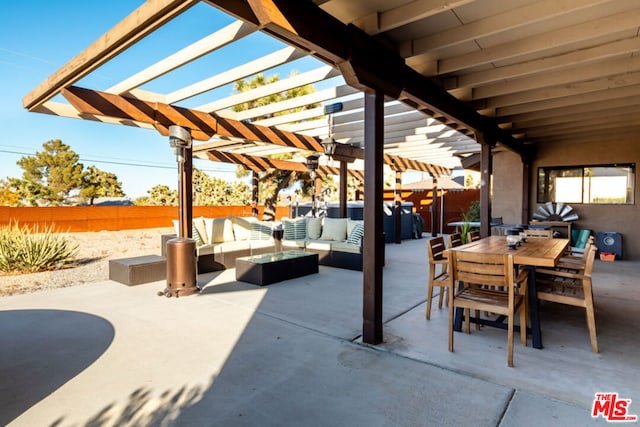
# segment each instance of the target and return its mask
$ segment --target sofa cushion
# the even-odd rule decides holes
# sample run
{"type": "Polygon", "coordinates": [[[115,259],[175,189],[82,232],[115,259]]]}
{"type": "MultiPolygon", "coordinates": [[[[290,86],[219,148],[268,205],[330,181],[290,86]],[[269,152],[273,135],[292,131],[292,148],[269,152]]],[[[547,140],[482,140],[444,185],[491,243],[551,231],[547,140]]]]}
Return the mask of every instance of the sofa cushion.
{"type": "Polygon", "coordinates": [[[331,250],[333,251],[346,252],[359,254],[360,252],[360,245],[353,244],[346,242],[335,242],[331,244],[331,250]]]}
{"type": "Polygon", "coordinates": [[[306,240],[283,240],[281,241],[283,249],[304,249],[306,244],[306,240]]]}
{"type": "Polygon", "coordinates": [[[306,225],[306,239],[319,239],[322,233],[322,218],[308,218],[306,225]]]}
{"type": "Polygon", "coordinates": [[[361,224],[355,224],[352,229],[347,239],[348,244],[353,244],[359,246],[361,245],[361,243],[364,233],[364,228],[363,224],[359,223],[361,224]]]}
{"type": "Polygon", "coordinates": [[[235,240],[232,223],[228,218],[204,218],[204,220],[209,238],[209,242],[213,244],[215,243],[230,242],[235,240]]]}
{"type": "Polygon", "coordinates": [[[341,241],[345,241],[347,238],[347,218],[324,218],[324,223],[323,225],[321,238],[322,240],[341,241]]]}
{"type": "Polygon", "coordinates": [[[311,250],[316,250],[329,252],[331,250],[331,246],[333,242],[334,241],[307,241],[306,244],[306,249],[311,250]]]}
{"type": "Polygon", "coordinates": [[[231,217],[232,226],[234,235],[236,241],[251,240],[251,225],[258,220],[254,217],[243,218],[239,217],[231,217]]]}
{"type": "Polygon", "coordinates": [[[306,217],[301,217],[293,219],[282,217],[283,233],[283,239],[290,240],[302,240],[306,238],[306,217]]]}
{"type": "Polygon", "coordinates": [[[251,223],[251,229],[250,240],[255,241],[265,240],[266,241],[271,241],[273,234],[273,222],[269,221],[259,221],[251,223]]]}
{"type": "Polygon", "coordinates": [[[250,241],[251,250],[259,249],[270,248],[274,246],[274,242],[265,240],[254,240],[250,241]]]}

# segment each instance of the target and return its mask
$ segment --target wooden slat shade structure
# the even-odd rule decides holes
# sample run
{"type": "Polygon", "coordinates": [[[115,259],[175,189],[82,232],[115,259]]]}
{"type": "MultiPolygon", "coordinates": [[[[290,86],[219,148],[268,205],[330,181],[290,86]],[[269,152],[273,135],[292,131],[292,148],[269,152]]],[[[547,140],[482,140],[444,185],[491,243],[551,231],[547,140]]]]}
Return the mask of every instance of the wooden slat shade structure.
{"type": "MultiPolygon", "coordinates": [[[[61,91],[62,95],[81,113],[122,119],[151,124],[162,134],[166,136],[170,125],[177,125],[190,129],[194,139],[206,141],[215,136],[231,137],[250,141],[263,142],[308,151],[323,152],[323,148],[318,138],[279,129],[274,126],[262,126],[222,117],[214,113],[207,113],[191,109],[155,102],[151,102],[129,97],[72,86],[61,91]]],[[[394,169],[402,171],[411,170],[428,172],[435,177],[451,172],[446,168],[400,157],[387,155],[385,159],[394,169]]],[[[335,155],[356,158],[364,158],[363,149],[338,144],[335,155]]]]}

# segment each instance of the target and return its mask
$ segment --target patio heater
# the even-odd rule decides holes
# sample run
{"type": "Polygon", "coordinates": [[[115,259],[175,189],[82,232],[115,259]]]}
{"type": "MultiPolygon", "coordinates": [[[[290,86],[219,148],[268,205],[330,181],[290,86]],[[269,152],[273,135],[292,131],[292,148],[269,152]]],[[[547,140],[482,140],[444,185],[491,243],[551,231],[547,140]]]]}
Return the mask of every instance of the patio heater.
{"type": "Polygon", "coordinates": [[[169,240],[166,245],[167,277],[165,292],[158,293],[169,297],[185,296],[200,292],[197,286],[196,245],[195,240],[188,237],[191,224],[191,215],[187,205],[191,198],[186,195],[190,190],[191,180],[187,178],[187,167],[191,168],[191,145],[192,141],[190,131],[180,126],[172,125],[169,129],[169,144],[173,148],[178,166],[179,210],[179,226],[177,238],[169,240]],[[189,164],[185,165],[188,159],[189,164]]]}
{"type": "Polygon", "coordinates": [[[319,155],[317,154],[307,156],[306,161],[306,166],[310,173],[311,178],[312,182],[312,198],[311,211],[312,217],[316,217],[316,194],[315,184],[316,174],[315,172],[319,165],[319,155]]]}

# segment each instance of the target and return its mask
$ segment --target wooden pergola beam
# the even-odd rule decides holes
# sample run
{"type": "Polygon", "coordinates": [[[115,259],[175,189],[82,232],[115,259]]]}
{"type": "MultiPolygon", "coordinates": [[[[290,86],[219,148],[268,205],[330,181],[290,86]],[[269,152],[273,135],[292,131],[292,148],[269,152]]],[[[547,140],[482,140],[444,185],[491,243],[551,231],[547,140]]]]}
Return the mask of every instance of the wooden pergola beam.
{"type": "Polygon", "coordinates": [[[56,95],[61,87],[71,85],[125,50],[152,32],[199,2],[198,0],[148,0],[121,22],[98,39],[64,66],[44,81],[23,98],[23,106],[31,111],[56,95]]]}
{"type": "Polygon", "coordinates": [[[291,45],[303,48],[313,53],[313,55],[340,68],[347,83],[366,92],[374,88],[384,90],[385,94],[395,99],[401,99],[413,106],[423,108],[441,115],[467,128],[490,135],[507,147],[521,154],[521,144],[506,131],[502,129],[491,119],[481,115],[470,106],[450,94],[436,83],[409,67],[398,54],[353,25],[346,25],[310,1],[286,0],[251,0],[231,2],[220,0],[207,0],[212,4],[249,22],[258,23],[261,29],[291,45]],[[318,28],[324,29],[319,33],[318,28]]]}
{"type": "MultiPolygon", "coordinates": [[[[216,135],[272,144],[321,153],[323,149],[319,138],[282,130],[272,126],[262,126],[222,117],[214,113],[208,113],[158,102],[150,102],[135,98],[71,86],[61,91],[63,96],[82,114],[104,116],[150,124],[166,137],[170,125],[178,125],[190,129],[193,139],[205,141],[216,135]]],[[[395,156],[387,155],[384,160],[398,171],[412,170],[428,172],[435,177],[449,174],[449,169],[439,166],[395,156]]],[[[364,149],[343,144],[337,144],[335,158],[364,158],[364,149]]]]}
{"type": "MultiPolygon", "coordinates": [[[[206,150],[205,152],[208,158],[213,161],[236,164],[241,165],[254,172],[263,172],[269,169],[276,169],[303,172],[308,172],[307,166],[304,163],[284,160],[265,158],[266,157],[248,155],[228,152],[217,150],[206,150]]],[[[322,178],[328,175],[340,175],[339,168],[324,165],[320,165],[316,171],[317,176],[322,178]]],[[[364,172],[359,170],[347,170],[347,174],[354,178],[362,181],[364,178],[364,172]]]]}

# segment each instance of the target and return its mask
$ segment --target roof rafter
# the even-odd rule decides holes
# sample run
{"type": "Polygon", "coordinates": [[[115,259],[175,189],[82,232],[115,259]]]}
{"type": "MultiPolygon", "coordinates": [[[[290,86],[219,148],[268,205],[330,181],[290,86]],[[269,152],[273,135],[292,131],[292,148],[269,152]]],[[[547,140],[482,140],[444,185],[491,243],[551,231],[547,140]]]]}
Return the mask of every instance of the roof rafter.
{"type": "Polygon", "coordinates": [[[499,140],[502,144],[517,152],[522,152],[521,144],[507,132],[498,127],[494,121],[477,113],[473,108],[451,95],[434,82],[410,68],[398,54],[392,51],[355,26],[344,24],[311,2],[291,0],[248,0],[251,12],[244,8],[229,5],[227,1],[207,0],[232,14],[244,13],[243,19],[259,21],[262,30],[283,40],[288,44],[305,48],[315,56],[339,67],[345,79],[351,85],[367,91],[373,88],[384,90],[387,95],[409,101],[415,106],[421,106],[434,111],[464,126],[482,133],[491,139],[499,140]],[[316,28],[324,28],[322,34],[317,33],[316,28]],[[308,22],[315,22],[312,27],[308,22]]]}

